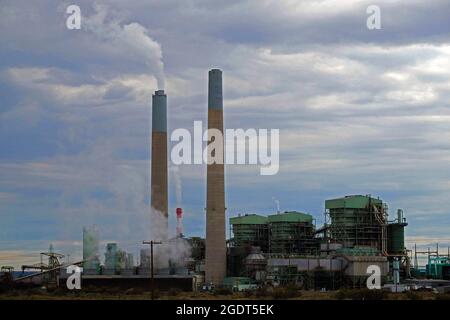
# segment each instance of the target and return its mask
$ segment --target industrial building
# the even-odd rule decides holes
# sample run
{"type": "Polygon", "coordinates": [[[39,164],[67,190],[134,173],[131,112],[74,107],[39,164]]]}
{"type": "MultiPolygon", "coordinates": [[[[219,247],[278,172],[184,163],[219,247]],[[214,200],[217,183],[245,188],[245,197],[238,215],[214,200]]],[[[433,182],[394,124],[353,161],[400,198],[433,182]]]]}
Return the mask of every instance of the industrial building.
{"type": "Polygon", "coordinates": [[[246,214],[246,215],[234,217],[230,218],[230,235],[231,233],[235,236],[231,240],[233,244],[233,247],[242,247],[251,246],[258,247],[264,252],[268,253],[269,242],[268,217],[255,214],[246,214]]]}
{"type": "Polygon", "coordinates": [[[255,214],[243,215],[230,218],[230,231],[233,235],[229,242],[228,255],[228,275],[234,277],[248,276],[263,284],[278,285],[295,284],[310,288],[323,288],[335,289],[343,285],[358,287],[366,287],[367,268],[370,264],[380,267],[383,281],[387,281],[392,275],[394,261],[399,261],[403,276],[409,276],[410,260],[404,245],[404,229],[407,225],[402,210],[398,210],[396,219],[390,222],[388,218],[388,207],[382,200],[366,195],[354,195],[325,201],[325,211],[326,223],[317,230],[311,215],[293,211],[264,216],[255,214]],[[254,258],[254,252],[258,252],[258,259],[254,258]]]}
{"type": "MultiPolygon", "coordinates": [[[[122,250],[117,243],[107,243],[105,248],[104,259],[104,263],[97,266],[97,259],[94,258],[96,268],[89,268],[83,269],[82,281],[84,287],[88,290],[94,288],[114,288],[124,290],[134,288],[140,288],[146,290],[152,289],[152,284],[160,290],[167,290],[175,288],[185,291],[193,291],[198,290],[200,286],[204,281],[204,277],[198,272],[194,272],[193,265],[188,263],[190,259],[185,259],[186,263],[180,264],[170,261],[167,267],[158,263],[154,267],[154,276],[151,278],[151,258],[149,249],[141,249],[140,254],[140,263],[136,265],[133,255],[122,250]]],[[[97,231],[95,227],[84,228],[84,239],[83,256],[91,256],[98,257],[98,252],[91,251],[92,248],[98,248],[98,231],[94,235],[88,233],[93,230],[97,231]],[[85,231],[88,231],[87,237],[85,231]]],[[[64,271],[58,277],[59,282],[63,288],[68,276],[64,271]]],[[[185,241],[185,239],[177,238],[167,240],[170,242],[185,241]]],[[[83,265],[87,267],[92,264],[90,260],[84,260],[83,265]]],[[[154,260],[158,260],[157,254],[154,260]]]]}
{"type": "Polygon", "coordinates": [[[325,209],[329,224],[329,237],[334,240],[339,242],[346,248],[362,247],[375,248],[380,252],[386,253],[386,241],[387,207],[381,200],[373,198],[369,196],[355,195],[357,196],[349,196],[325,201],[325,209]]]}
{"type": "Polygon", "coordinates": [[[440,253],[439,246],[437,243],[435,251],[428,247],[428,250],[424,251],[417,250],[417,247],[414,248],[414,252],[411,252],[411,258],[414,262],[411,268],[411,274],[413,278],[426,278],[436,280],[450,280],[450,247],[447,248],[447,255],[440,253]],[[418,262],[418,256],[426,256],[426,262],[425,266],[420,266],[418,262]]]}
{"type": "Polygon", "coordinates": [[[313,219],[311,215],[293,211],[280,214],[269,215],[267,217],[255,214],[241,216],[230,218],[231,231],[234,235],[231,240],[234,247],[244,247],[248,246],[259,247],[262,252],[275,255],[296,254],[302,255],[318,253],[319,247],[319,243],[314,237],[314,231],[313,219]]]}
{"type": "Polygon", "coordinates": [[[282,214],[268,215],[269,237],[269,253],[276,255],[290,255],[294,254],[299,255],[308,255],[317,254],[318,250],[318,242],[314,237],[314,231],[313,219],[311,215],[298,212],[285,212],[282,214]]]}

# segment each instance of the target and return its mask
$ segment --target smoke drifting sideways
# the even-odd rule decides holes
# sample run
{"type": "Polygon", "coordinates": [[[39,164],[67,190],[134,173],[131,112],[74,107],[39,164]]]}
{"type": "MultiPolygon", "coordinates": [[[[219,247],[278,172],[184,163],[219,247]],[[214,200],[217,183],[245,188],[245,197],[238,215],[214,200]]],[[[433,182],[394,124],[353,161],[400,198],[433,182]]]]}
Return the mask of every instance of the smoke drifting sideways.
{"type": "Polygon", "coordinates": [[[171,265],[184,266],[187,259],[190,258],[192,249],[188,241],[182,238],[168,238],[167,233],[167,218],[161,212],[153,208],[151,210],[151,217],[150,239],[156,241],[161,241],[162,243],[154,246],[154,264],[156,269],[168,268],[171,265]]]}
{"type": "Polygon", "coordinates": [[[109,12],[107,6],[96,3],[94,5],[95,14],[83,18],[82,29],[91,34],[107,48],[110,53],[119,54],[122,61],[127,61],[131,60],[139,64],[144,63],[150,73],[156,78],[158,89],[164,89],[165,85],[164,67],[162,51],[161,45],[150,37],[146,28],[140,24],[135,22],[127,24],[122,24],[120,19],[113,19],[108,16],[109,12]]]}

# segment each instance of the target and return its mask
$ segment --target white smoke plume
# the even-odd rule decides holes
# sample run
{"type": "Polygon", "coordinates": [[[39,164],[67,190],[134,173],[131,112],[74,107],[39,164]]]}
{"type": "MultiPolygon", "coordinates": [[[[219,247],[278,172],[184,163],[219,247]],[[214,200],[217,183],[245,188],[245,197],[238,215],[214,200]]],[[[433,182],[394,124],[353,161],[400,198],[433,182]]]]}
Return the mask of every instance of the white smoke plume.
{"type": "Polygon", "coordinates": [[[277,210],[277,214],[278,213],[282,212],[280,210],[280,201],[274,197],[272,197],[272,200],[275,202],[277,210]]]}
{"type": "Polygon", "coordinates": [[[177,207],[181,207],[182,201],[182,183],[181,178],[180,171],[178,166],[171,166],[170,169],[173,173],[175,187],[176,205],[177,207]]]}
{"type": "Polygon", "coordinates": [[[167,219],[162,212],[152,207],[150,211],[150,234],[151,240],[158,241],[166,241],[168,237],[167,223],[167,219]]]}
{"type": "Polygon", "coordinates": [[[108,13],[107,7],[103,5],[94,4],[95,14],[83,19],[82,25],[85,30],[95,35],[97,39],[111,46],[111,50],[116,52],[120,49],[123,59],[127,60],[131,59],[139,63],[141,62],[146,65],[149,70],[155,77],[157,81],[158,89],[164,89],[165,84],[164,67],[162,56],[162,49],[160,44],[154,40],[148,35],[148,31],[145,27],[138,23],[121,24],[120,20],[107,19],[108,13]]]}
{"type": "Polygon", "coordinates": [[[167,220],[163,213],[153,208],[151,210],[151,240],[159,241],[163,244],[154,245],[154,265],[155,269],[163,269],[169,267],[169,262],[178,266],[184,266],[186,259],[190,257],[191,253],[191,247],[185,239],[179,238],[168,239],[167,230],[167,220]]]}

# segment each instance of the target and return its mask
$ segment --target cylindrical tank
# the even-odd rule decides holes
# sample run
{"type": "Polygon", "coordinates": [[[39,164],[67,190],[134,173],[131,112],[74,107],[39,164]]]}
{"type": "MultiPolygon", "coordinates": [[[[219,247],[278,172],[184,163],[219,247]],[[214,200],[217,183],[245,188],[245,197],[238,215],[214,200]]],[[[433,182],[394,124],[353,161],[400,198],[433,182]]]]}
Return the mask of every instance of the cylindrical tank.
{"type": "Polygon", "coordinates": [[[118,253],[118,248],[116,243],[108,243],[106,248],[105,257],[104,273],[107,274],[114,274],[117,267],[118,253]]]}
{"type": "MultiPolygon", "coordinates": [[[[255,278],[261,277],[262,273],[266,270],[267,261],[265,257],[261,253],[261,251],[259,247],[253,247],[251,248],[251,252],[245,259],[245,263],[244,261],[246,271],[248,276],[257,279],[255,278]]],[[[260,280],[262,279],[258,279],[256,280],[260,280]]]]}
{"type": "Polygon", "coordinates": [[[96,225],[91,226],[83,228],[83,268],[85,274],[95,274],[99,272],[100,265],[99,254],[99,231],[96,225]]]}
{"type": "Polygon", "coordinates": [[[404,236],[404,230],[405,224],[394,223],[396,224],[392,224],[388,225],[388,253],[391,254],[403,254],[405,249],[404,236]]]}

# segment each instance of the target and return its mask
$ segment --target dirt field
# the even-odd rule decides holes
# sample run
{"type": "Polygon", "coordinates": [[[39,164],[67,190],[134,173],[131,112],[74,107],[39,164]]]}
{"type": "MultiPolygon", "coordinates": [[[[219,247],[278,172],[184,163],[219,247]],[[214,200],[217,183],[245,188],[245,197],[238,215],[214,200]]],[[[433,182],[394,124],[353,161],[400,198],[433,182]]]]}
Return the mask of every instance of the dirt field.
{"type": "MultiPolygon", "coordinates": [[[[281,292],[257,293],[214,294],[201,292],[181,292],[157,293],[157,298],[161,300],[243,300],[280,299],[303,300],[407,300],[450,300],[450,294],[438,294],[430,292],[394,293],[373,294],[363,290],[348,290],[328,292],[306,291],[295,290],[291,292],[283,291],[281,292]]],[[[101,300],[151,300],[151,292],[113,292],[109,293],[89,292],[48,292],[38,289],[30,290],[17,290],[0,294],[0,300],[101,300]]]]}

